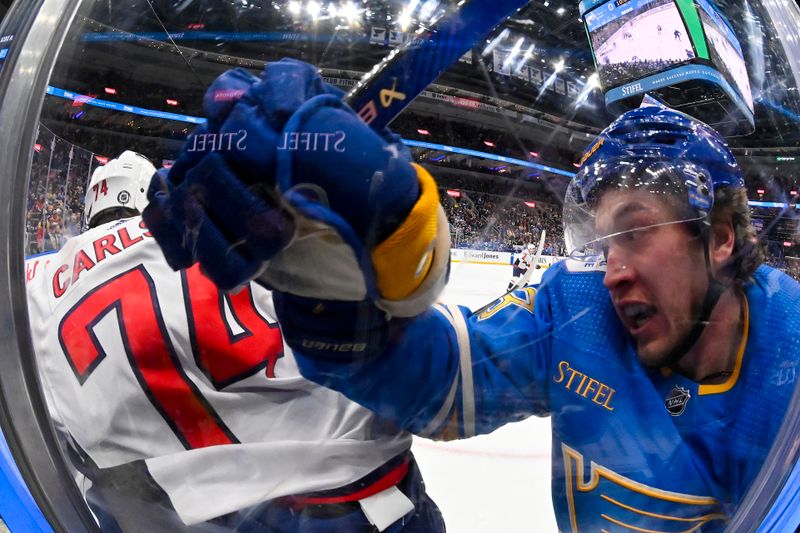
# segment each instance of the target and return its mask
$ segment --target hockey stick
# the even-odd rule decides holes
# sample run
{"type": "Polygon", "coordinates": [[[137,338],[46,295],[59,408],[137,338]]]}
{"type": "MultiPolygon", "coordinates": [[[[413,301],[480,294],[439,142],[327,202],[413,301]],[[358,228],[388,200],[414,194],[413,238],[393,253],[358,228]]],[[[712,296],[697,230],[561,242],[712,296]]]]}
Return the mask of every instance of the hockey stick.
{"type": "Polygon", "coordinates": [[[346,95],[346,101],[368,125],[379,131],[389,124],[403,109],[445,70],[484,39],[498,25],[517,10],[526,5],[528,0],[463,0],[450,7],[430,30],[417,32],[416,37],[393,51],[361,79],[346,95]]]}
{"type": "Polygon", "coordinates": [[[501,299],[515,291],[526,286],[542,254],[544,246],[546,233],[545,230],[542,230],[539,245],[533,261],[531,265],[523,276],[521,276],[515,285],[503,295],[497,298],[472,313],[477,315],[485,311],[501,299]]]}

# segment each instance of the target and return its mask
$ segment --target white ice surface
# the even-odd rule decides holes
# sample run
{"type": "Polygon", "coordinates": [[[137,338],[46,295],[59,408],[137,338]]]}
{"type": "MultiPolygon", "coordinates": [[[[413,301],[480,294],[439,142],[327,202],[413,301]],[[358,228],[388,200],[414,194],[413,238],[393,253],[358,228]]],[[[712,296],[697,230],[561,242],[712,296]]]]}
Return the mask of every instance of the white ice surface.
{"type": "MultiPolygon", "coordinates": [[[[522,422],[507,425],[488,435],[447,443],[439,443],[423,439],[415,439],[413,450],[425,478],[428,492],[442,510],[449,533],[544,533],[557,531],[550,495],[550,420],[534,417],[522,422]]],[[[504,293],[512,272],[511,265],[488,265],[453,263],[450,282],[443,296],[445,301],[469,306],[474,309],[482,306],[504,293]]],[[[534,276],[540,276],[540,271],[535,271],[534,276]]]]}
{"type": "Polygon", "coordinates": [[[637,60],[661,60],[682,61],[687,59],[687,50],[692,51],[692,45],[677,8],[670,3],[660,8],[639,16],[623,26],[618,30],[605,42],[597,48],[596,53],[600,63],[604,64],[607,58],[611,64],[623,63],[637,60]],[[675,30],[680,31],[680,38],[676,38],[674,34],[675,30]],[[632,34],[632,39],[625,39],[625,33],[632,34]],[[658,33],[658,26],[662,26],[662,32],[658,33]]]}

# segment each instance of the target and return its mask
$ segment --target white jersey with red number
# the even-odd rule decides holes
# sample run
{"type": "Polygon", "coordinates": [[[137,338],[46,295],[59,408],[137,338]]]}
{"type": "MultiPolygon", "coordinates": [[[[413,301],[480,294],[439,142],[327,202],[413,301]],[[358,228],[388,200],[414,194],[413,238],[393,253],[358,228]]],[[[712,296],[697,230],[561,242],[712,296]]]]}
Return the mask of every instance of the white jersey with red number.
{"type": "Polygon", "coordinates": [[[235,293],[221,293],[196,267],[183,272],[172,271],[139,217],[103,225],[69,240],[58,253],[35,257],[25,264],[33,339],[46,397],[55,422],[101,469],[144,459],[151,474],[169,496],[180,517],[187,523],[199,522],[278,497],[336,488],[361,478],[410,447],[410,436],[385,429],[369,412],[339,394],[301,379],[288,347],[282,342],[269,292],[254,283],[235,293]]]}

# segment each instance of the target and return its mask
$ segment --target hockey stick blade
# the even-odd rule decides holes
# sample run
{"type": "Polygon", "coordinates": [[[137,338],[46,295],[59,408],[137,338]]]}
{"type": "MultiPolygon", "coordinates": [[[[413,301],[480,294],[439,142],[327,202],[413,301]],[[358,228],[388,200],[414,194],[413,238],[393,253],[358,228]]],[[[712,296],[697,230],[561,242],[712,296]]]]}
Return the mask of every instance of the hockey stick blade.
{"type": "Polygon", "coordinates": [[[510,290],[498,298],[493,300],[472,313],[475,314],[480,314],[488,309],[497,302],[501,300],[506,296],[517,290],[526,286],[531,277],[531,275],[539,261],[543,251],[545,240],[546,232],[542,229],[539,245],[532,264],[525,273],[510,290]]]}
{"type": "Polygon", "coordinates": [[[528,0],[462,0],[453,6],[428,30],[423,32],[393,51],[361,79],[346,95],[346,101],[368,125],[379,131],[385,127],[429,85],[444,71],[484,39],[498,25],[519,9],[527,4],[528,0]]]}

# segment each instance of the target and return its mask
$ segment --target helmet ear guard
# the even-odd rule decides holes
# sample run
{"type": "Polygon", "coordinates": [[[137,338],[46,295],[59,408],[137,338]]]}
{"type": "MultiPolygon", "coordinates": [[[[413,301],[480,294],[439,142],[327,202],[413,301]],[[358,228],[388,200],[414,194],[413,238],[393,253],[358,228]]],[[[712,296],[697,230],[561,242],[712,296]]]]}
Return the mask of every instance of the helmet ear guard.
{"type": "Polygon", "coordinates": [[[85,198],[84,219],[86,225],[91,226],[92,221],[100,214],[110,209],[123,208],[140,214],[148,202],[146,193],[150,180],[156,169],[149,160],[140,154],[132,151],[125,151],[117,158],[110,161],[105,165],[97,168],[93,173],[88,186],[85,198]]]}

